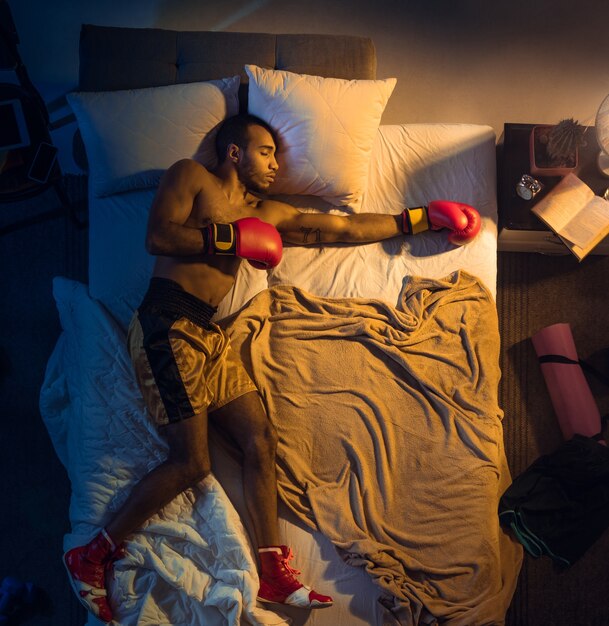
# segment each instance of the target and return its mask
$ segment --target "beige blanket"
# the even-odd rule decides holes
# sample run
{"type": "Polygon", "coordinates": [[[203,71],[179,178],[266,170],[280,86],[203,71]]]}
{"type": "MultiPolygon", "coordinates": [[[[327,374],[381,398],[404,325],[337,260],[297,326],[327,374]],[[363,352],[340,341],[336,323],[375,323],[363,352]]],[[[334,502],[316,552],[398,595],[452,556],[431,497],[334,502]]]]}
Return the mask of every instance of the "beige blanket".
{"type": "Polygon", "coordinates": [[[522,558],[521,547],[500,530],[497,513],[498,498],[511,482],[502,441],[502,416],[497,396],[500,375],[498,326],[494,301],[475,277],[460,271],[442,280],[406,278],[397,309],[377,300],[319,298],[285,285],[260,293],[228,326],[234,345],[242,352],[279,434],[279,493],[294,512],[309,525],[320,530],[335,544],[348,564],[363,567],[386,592],[386,603],[402,624],[445,623],[455,625],[502,624],[513,593],[522,558]]]}

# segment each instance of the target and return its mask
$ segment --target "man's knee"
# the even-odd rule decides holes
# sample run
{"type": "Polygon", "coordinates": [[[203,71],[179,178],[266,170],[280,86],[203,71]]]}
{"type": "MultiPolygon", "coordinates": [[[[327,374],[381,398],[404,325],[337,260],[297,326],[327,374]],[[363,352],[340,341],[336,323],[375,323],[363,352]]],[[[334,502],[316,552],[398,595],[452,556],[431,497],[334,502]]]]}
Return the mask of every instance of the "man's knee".
{"type": "Polygon", "coordinates": [[[172,466],[176,480],[182,490],[193,486],[211,473],[211,467],[207,444],[207,413],[201,413],[189,418],[167,426],[163,432],[169,445],[169,452],[167,462],[172,466]]]}
{"type": "Polygon", "coordinates": [[[268,419],[256,425],[251,435],[245,454],[253,460],[264,462],[270,460],[274,461],[277,447],[278,437],[277,433],[274,427],[268,419]]]}
{"type": "Polygon", "coordinates": [[[267,465],[275,462],[275,455],[278,438],[276,430],[269,419],[259,395],[255,392],[251,392],[240,397],[212,413],[215,423],[233,438],[248,461],[254,463],[267,465]]]}
{"type": "Polygon", "coordinates": [[[208,476],[211,472],[211,468],[208,460],[201,458],[191,458],[189,459],[170,459],[169,462],[173,465],[182,491],[194,486],[208,476]]]}
{"type": "Polygon", "coordinates": [[[205,448],[197,446],[189,449],[177,448],[171,448],[168,456],[167,463],[173,467],[175,477],[181,490],[182,491],[188,488],[192,487],[205,478],[211,473],[211,466],[209,456],[205,448]]]}

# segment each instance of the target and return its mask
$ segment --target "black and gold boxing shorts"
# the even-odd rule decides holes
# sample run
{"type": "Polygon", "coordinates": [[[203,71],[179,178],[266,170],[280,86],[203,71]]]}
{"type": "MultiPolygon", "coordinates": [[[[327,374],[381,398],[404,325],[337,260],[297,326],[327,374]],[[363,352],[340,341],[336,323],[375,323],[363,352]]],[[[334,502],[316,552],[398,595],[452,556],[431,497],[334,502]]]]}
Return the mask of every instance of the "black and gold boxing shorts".
{"type": "Polygon", "coordinates": [[[232,349],[226,333],[210,321],[216,309],[187,292],[176,282],[167,279],[152,277],[148,290],[140,306],[134,314],[128,331],[128,345],[137,380],[149,412],[157,426],[162,426],[191,417],[206,410],[210,412],[249,392],[257,390],[238,356],[232,349]]]}

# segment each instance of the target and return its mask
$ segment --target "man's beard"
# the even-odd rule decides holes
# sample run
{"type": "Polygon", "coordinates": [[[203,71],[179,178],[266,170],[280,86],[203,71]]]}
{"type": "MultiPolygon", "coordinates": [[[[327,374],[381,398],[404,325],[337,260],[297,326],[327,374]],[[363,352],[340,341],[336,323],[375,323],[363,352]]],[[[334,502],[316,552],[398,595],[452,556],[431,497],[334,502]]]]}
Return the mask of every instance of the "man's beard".
{"type": "Polygon", "coordinates": [[[261,194],[267,193],[268,187],[262,187],[254,178],[250,171],[245,169],[238,172],[238,177],[240,181],[245,187],[248,191],[256,193],[263,193],[261,194]]]}
{"type": "Polygon", "coordinates": [[[250,181],[247,185],[246,183],[246,188],[251,192],[255,193],[262,194],[266,193],[268,188],[262,188],[259,184],[254,181],[250,181]]]}

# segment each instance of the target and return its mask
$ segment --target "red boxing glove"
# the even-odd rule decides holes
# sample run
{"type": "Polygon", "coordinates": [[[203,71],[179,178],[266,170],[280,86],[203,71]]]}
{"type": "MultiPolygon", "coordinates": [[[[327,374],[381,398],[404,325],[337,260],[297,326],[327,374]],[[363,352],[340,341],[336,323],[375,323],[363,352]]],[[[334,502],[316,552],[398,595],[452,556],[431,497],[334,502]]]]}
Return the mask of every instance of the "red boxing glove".
{"type": "Polygon", "coordinates": [[[460,204],[460,208],[467,219],[467,223],[465,227],[459,230],[455,230],[448,235],[448,240],[455,245],[463,245],[468,243],[474,239],[478,234],[481,228],[481,220],[479,212],[474,208],[466,204],[460,204]]]}
{"type": "Polygon", "coordinates": [[[431,201],[428,206],[406,209],[402,212],[403,222],[403,231],[408,234],[416,234],[430,229],[435,230],[446,228],[452,231],[447,238],[453,245],[462,245],[473,240],[481,229],[481,220],[478,211],[469,205],[458,202],[443,200],[431,201]]]}
{"type": "Polygon", "coordinates": [[[237,255],[248,260],[253,267],[260,269],[265,269],[277,266],[282,258],[283,247],[280,234],[274,226],[255,217],[248,217],[235,221],[234,225],[237,230],[237,255]]]}
{"type": "Polygon", "coordinates": [[[218,255],[231,255],[246,259],[254,267],[258,269],[265,269],[276,266],[281,260],[283,248],[281,238],[278,231],[274,226],[255,217],[246,217],[229,224],[219,223],[214,223],[202,229],[204,244],[203,254],[218,255]]]}

